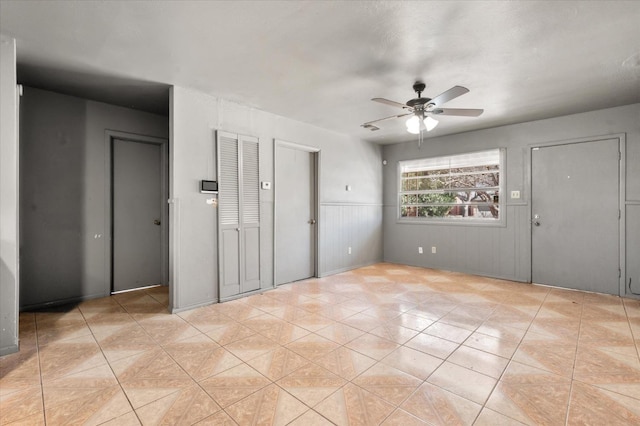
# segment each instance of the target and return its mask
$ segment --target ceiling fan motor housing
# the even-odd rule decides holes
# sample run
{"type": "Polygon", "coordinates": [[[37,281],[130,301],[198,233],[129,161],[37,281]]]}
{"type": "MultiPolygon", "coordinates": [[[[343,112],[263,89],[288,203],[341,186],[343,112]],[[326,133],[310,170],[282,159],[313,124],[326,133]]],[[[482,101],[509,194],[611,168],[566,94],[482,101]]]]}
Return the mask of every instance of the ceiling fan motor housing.
{"type": "Polygon", "coordinates": [[[431,98],[423,98],[419,97],[421,98],[417,98],[409,100],[409,101],[405,104],[411,108],[418,109],[424,109],[425,106],[430,100],[431,102],[431,98]]]}
{"type": "Polygon", "coordinates": [[[422,98],[421,93],[425,90],[426,86],[423,82],[415,82],[413,86],[413,90],[417,93],[418,97],[414,99],[409,100],[406,104],[408,107],[420,110],[426,109],[424,105],[428,103],[432,98],[422,98]]]}

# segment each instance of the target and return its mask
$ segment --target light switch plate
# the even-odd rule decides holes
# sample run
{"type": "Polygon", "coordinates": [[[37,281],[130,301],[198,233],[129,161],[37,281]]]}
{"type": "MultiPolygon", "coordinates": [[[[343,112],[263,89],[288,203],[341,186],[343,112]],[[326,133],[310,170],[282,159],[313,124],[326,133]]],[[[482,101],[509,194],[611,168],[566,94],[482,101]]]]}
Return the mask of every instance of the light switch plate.
{"type": "Polygon", "coordinates": [[[511,191],[511,199],[520,199],[520,191],[516,190],[512,190],[514,191],[511,191]]]}
{"type": "Polygon", "coordinates": [[[264,182],[261,182],[261,189],[266,190],[272,189],[271,188],[271,182],[266,181],[262,181],[264,182]]]}

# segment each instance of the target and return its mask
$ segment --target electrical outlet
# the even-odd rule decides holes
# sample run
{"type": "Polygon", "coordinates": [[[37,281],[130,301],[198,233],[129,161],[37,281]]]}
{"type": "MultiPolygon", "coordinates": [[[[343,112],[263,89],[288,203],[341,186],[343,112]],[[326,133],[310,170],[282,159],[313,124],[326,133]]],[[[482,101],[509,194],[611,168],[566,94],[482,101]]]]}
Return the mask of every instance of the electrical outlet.
{"type": "Polygon", "coordinates": [[[419,254],[423,254],[423,247],[418,247],[418,252],[419,254]]]}
{"type": "Polygon", "coordinates": [[[432,254],[436,254],[437,250],[436,251],[436,246],[432,246],[431,251],[432,254]]]}
{"type": "Polygon", "coordinates": [[[348,254],[351,255],[352,253],[352,248],[350,247],[348,247],[348,254]]]}
{"type": "Polygon", "coordinates": [[[514,191],[511,191],[511,199],[520,199],[520,191],[516,190],[512,190],[514,191]]]}

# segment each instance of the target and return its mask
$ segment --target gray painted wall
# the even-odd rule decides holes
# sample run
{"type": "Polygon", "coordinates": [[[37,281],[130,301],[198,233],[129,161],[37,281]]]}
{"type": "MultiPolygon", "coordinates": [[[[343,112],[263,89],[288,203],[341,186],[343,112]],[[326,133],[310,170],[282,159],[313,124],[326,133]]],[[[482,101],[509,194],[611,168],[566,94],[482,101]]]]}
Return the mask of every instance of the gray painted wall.
{"type": "Polygon", "coordinates": [[[348,204],[327,202],[320,205],[320,216],[322,220],[319,238],[321,243],[320,248],[319,266],[320,276],[325,276],[356,268],[380,260],[382,245],[382,207],[378,204],[348,204]],[[352,247],[351,254],[348,254],[348,247],[352,247]]]}
{"type": "Polygon", "coordinates": [[[110,294],[110,207],[108,201],[110,153],[105,137],[105,130],[118,131],[168,138],[168,119],[164,117],[37,89],[25,87],[21,105],[20,171],[21,181],[21,222],[21,249],[20,306],[25,307],[61,301],[103,296],[110,294]]]}
{"type": "Polygon", "coordinates": [[[528,151],[530,145],[589,137],[622,133],[626,133],[626,176],[624,180],[626,187],[622,222],[626,221],[626,283],[631,278],[635,284],[635,291],[640,293],[638,261],[640,257],[640,239],[637,232],[640,226],[640,119],[640,104],[626,106],[460,134],[427,139],[419,150],[416,140],[383,147],[383,158],[389,162],[384,171],[384,261],[464,272],[529,282],[531,271],[530,235],[530,208],[528,151]],[[397,224],[397,162],[403,160],[475,151],[489,148],[506,148],[506,191],[519,190],[522,198],[518,200],[506,199],[506,227],[456,226],[440,224],[397,224]],[[417,251],[418,246],[425,246],[425,254],[419,255],[417,251]],[[437,254],[431,254],[430,246],[437,246],[437,254]]]}
{"type": "Polygon", "coordinates": [[[0,356],[17,351],[18,347],[18,306],[19,274],[18,243],[19,236],[18,227],[18,115],[16,80],[16,47],[14,39],[1,36],[0,41],[0,356]]]}
{"type": "MultiPolygon", "coordinates": [[[[174,288],[172,306],[175,311],[217,301],[217,210],[204,202],[210,195],[198,193],[198,182],[202,179],[217,179],[215,157],[215,130],[260,137],[260,180],[274,182],[274,139],[320,148],[319,188],[320,192],[319,220],[320,276],[378,261],[382,259],[382,230],[381,226],[382,200],[381,147],[330,131],[213,97],[183,87],[173,87],[171,94],[170,192],[171,236],[170,273],[174,288]],[[348,238],[334,238],[329,236],[330,230],[350,230],[348,238]],[[348,245],[352,246],[352,255],[347,254],[348,245]],[[346,191],[346,185],[351,185],[353,191],[346,191]]],[[[261,190],[261,288],[273,287],[273,254],[274,190],[261,190]]]]}

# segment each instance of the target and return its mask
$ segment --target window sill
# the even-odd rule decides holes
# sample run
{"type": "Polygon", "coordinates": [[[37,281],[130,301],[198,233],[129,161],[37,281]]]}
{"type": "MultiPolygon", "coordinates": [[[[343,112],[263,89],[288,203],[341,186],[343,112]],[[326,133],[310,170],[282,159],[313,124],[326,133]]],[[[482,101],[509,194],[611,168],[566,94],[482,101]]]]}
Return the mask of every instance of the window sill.
{"type": "Polygon", "coordinates": [[[397,224],[406,225],[420,225],[453,226],[461,226],[484,227],[502,228],[506,227],[506,221],[503,219],[493,221],[465,219],[458,220],[456,219],[431,219],[427,220],[421,219],[402,219],[398,218],[396,221],[397,224]]]}

